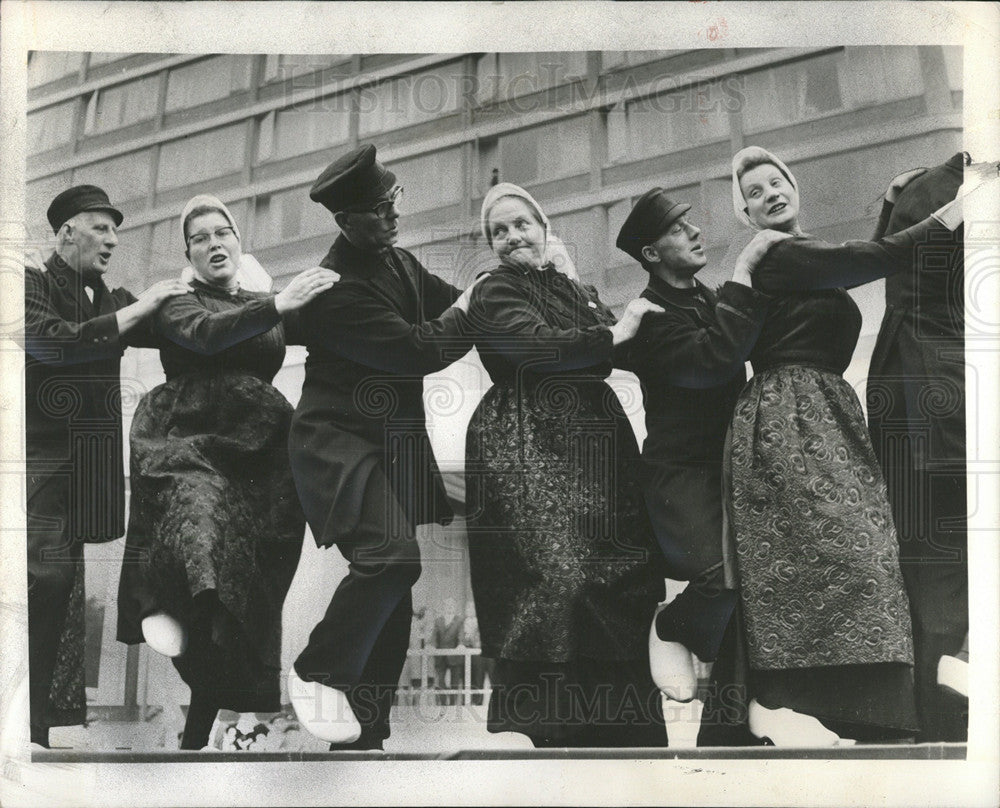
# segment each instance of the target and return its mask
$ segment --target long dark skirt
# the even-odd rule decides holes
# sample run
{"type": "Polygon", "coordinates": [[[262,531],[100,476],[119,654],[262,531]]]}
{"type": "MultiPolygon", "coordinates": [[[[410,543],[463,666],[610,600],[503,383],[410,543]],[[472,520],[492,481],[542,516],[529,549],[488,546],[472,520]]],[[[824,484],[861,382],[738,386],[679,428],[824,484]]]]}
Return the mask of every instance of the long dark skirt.
{"type": "Polygon", "coordinates": [[[173,663],[192,689],[214,695],[219,707],[243,711],[280,709],[279,684],[282,606],[301,553],[304,523],[291,475],[286,444],[292,408],[274,387],[247,373],[215,376],[182,376],[156,388],[139,403],[131,432],[132,501],[119,596],[119,640],[129,643],[142,642],[141,619],[160,609],[181,621],[189,632],[189,649],[173,663]]]}
{"type": "Polygon", "coordinates": [[[913,704],[911,623],[898,560],[898,547],[884,482],[869,441],[861,407],[853,390],[839,375],[815,367],[784,365],[756,374],[741,394],[735,410],[726,454],[728,525],[739,583],[752,693],[767,707],[786,706],[825,719],[858,736],[889,730],[911,731],[916,725],[913,704]]]}
{"type": "Polygon", "coordinates": [[[630,660],[646,656],[649,625],[664,590],[662,558],[653,535],[639,485],[638,448],[630,425],[613,390],[602,381],[558,379],[519,389],[498,385],[486,392],[468,428],[466,475],[471,577],[484,653],[493,658],[571,662],[579,658],[630,660]]]}
{"type": "Polygon", "coordinates": [[[633,660],[602,660],[580,659],[570,663],[542,663],[497,659],[493,674],[493,687],[488,710],[488,730],[495,733],[512,731],[527,735],[537,747],[564,746],[583,747],[661,747],[667,744],[660,692],[651,679],[648,658],[633,660]]]}

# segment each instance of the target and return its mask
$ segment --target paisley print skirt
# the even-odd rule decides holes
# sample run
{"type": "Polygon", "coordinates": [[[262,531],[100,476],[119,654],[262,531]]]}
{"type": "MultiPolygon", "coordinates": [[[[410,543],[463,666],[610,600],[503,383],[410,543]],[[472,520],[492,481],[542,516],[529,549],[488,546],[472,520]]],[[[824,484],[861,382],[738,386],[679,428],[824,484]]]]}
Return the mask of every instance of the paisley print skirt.
{"type": "Polygon", "coordinates": [[[751,668],[761,671],[881,663],[913,663],[910,616],[898,559],[898,544],[883,479],[872,448],[860,404],[852,387],[838,374],[810,366],[783,365],[760,372],[751,379],[737,402],[731,429],[729,510],[751,668]]]}
{"type": "Polygon", "coordinates": [[[130,643],[142,642],[141,619],[153,611],[164,611],[185,623],[190,635],[189,649],[173,662],[191,688],[217,693],[219,706],[239,710],[280,709],[277,675],[280,669],[282,606],[301,553],[305,523],[292,480],[287,444],[292,408],[276,389],[251,374],[184,375],[154,389],[139,403],[131,431],[131,508],[119,594],[119,640],[130,643]]]}
{"type": "Polygon", "coordinates": [[[480,403],[468,428],[466,476],[471,578],[485,655],[508,660],[566,662],[580,658],[622,660],[646,658],[649,625],[664,590],[662,558],[655,541],[639,488],[639,454],[633,431],[612,388],[603,382],[562,379],[549,379],[529,387],[493,386],[480,403]]]}

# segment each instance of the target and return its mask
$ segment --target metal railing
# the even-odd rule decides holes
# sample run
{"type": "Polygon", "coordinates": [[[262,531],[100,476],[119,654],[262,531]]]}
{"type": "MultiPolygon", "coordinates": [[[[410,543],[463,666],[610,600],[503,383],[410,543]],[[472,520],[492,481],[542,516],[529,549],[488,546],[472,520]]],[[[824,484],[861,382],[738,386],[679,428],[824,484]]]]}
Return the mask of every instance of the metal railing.
{"type": "Polygon", "coordinates": [[[408,659],[420,658],[420,685],[413,687],[411,672],[407,681],[401,682],[399,690],[400,697],[406,696],[412,704],[414,698],[431,695],[436,697],[447,696],[457,696],[457,703],[461,705],[473,704],[473,696],[482,696],[482,702],[486,703],[490,688],[488,680],[488,674],[484,671],[483,687],[472,687],[472,661],[474,656],[481,656],[482,652],[478,647],[459,646],[454,648],[441,648],[429,647],[408,649],[407,654],[408,659]],[[463,664],[464,674],[462,687],[444,686],[444,682],[435,681],[433,687],[428,683],[432,657],[456,657],[463,656],[463,664]]]}

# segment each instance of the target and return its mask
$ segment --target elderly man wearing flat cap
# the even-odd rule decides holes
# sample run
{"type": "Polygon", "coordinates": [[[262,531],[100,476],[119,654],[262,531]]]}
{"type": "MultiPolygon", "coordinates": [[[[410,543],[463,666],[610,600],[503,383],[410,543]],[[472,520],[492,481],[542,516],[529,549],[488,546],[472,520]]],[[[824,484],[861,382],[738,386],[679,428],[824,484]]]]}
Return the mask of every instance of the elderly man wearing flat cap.
{"type": "Polygon", "coordinates": [[[82,573],[83,544],[111,541],[124,533],[124,490],[120,379],[120,359],[126,346],[159,347],[149,325],[149,317],[165,299],[190,290],[179,280],[159,281],[137,298],[125,289],[109,290],[103,280],[118,241],[117,228],[124,218],[100,187],[81,184],[58,194],[48,208],[47,218],[56,235],[56,249],[41,267],[25,265],[25,390],[30,727],[32,744],[49,747],[49,727],[83,723],[86,717],[83,671],[83,606],[82,573]]]}
{"type": "Polygon", "coordinates": [[[428,272],[409,251],[395,247],[401,190],[393,173],[378,161],[374,145],[365,145],[331,164],[314,183],[309,197],[330,210],[341,233],[320,265],[338,271],[341,281],[301,309],[301,325],[308,351],[302,395],[294,415],[288,444],[298,493],[318,546],[338,545],[350,568],[289,674],[289,693],[299,719],[310,732],[337,748],[380,749],[389,732],[389,712],[408,648],[412,609],[411,588],[420,574],[420,557],[413,529],[431,522],[446,524],[452,516],[425,427],[423,377],[446,367],[472,349],[472,338],[464,336],[468,295],[428,272]]]}
{"type": "Polygon", "coordinates": [[[746,380],[745,361],[759,333],[767,307],[767,296],[751,288],[751,271],[766,251],[759,244],[740,255],[733,277],[716,294],[695,278],[707,262],[700,230],[687,217],[691,205],[672,201],[661,188],[653,188],[638,200],[621,228],[615,245],[639,262],[651,277],[641,296],[663,307],[664,313],[647,315],[631,345],[628,364],[642,383],[647,433],[642,452],[646,504],[672,579],[689,581],[682,593],[656,615],[655,632],[661,642],[650,642],[654,680],[669,698],[684,702],[694,698],[697,681],[691,654],[706,662],[715,660],[737,600],[735,589],[727,588],[723,573],[721,480],[724,439],[735,401],[746,380]]]}

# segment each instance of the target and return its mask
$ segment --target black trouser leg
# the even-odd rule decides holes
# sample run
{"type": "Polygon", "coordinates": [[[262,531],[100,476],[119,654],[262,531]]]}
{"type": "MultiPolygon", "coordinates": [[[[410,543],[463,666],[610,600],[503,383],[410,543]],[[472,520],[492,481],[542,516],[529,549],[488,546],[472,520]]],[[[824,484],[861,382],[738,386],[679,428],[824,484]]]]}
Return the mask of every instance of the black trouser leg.
{"type": "Polygon", "coordinates": [[[967,740],[967,706],[963,700],[939,687],[937,680],[937,666],[942,655],[953,655],[961,649],[968,630],[968,587],[967,568],[963,560],[949,563],[904,559],[901,565],[910,601],[914,644],[914,685],[918,718],[921,730],[918,740],[922,742],[957,742],[967,740]]]}
{"type": "Polygon", "coordinates": [[[199,750],[208,744],[212,727],[219,709],[209,695],[193,690],[180,745],[180,749],[188,750],[193,749],[199,750]]]}
{"type": "Polygon", "coordinates": [[[53,478],[34,491],[27,501],[28,634],[29,642],[29,693],[31,741],[47,747],[49,729],[45,714],[57,659],[59,641],[65,624],[70,597],[72,592],[76,565],[83,555],[83,543],[72,540],[72,530],[68,517],[68,480],[53,478]]]}
{"type": "Polygon", "coordinates": [[[725,588],[724,564],[720,563],[692,578],[684,590],[657,615],[656,627],[658,636],[661,640],[681,643],[701,660],[705,662],[714,660],[718,654],[725,630],[731,619],[737,600],[737,591],[725,588]]]}
{"type": "Polygon", "coordinates": [[[358,683],[347,689],[348,700],[362,728],[361,736],[356,742],[346,745],[331,745],[330,749],[381,749],[384,741],[390,734],[390,713],[408,650],[412,613],[412,597],[408,591],[386,622],[372,650],[358,683]]]}
{"type": "Polygon", "coordinates": [[[406,656],[412,615],[411,587],[420,575],[419,549],[410,525],[390,492],[384,474],[372,474],[366,490],[358,526],[350,538],[337,544],[350,563],[348,574],[338,587],[323,618],[312,631],[307,645],[294,664],[298,676],[306,681],[315,681],[345,690],[362,727],[363,737],[348,748],[380,748],[382,739],[388,736],[389,711],[406,656]],[[397,533],[391,532],[390,525],[400,526],[397,533]]]}

